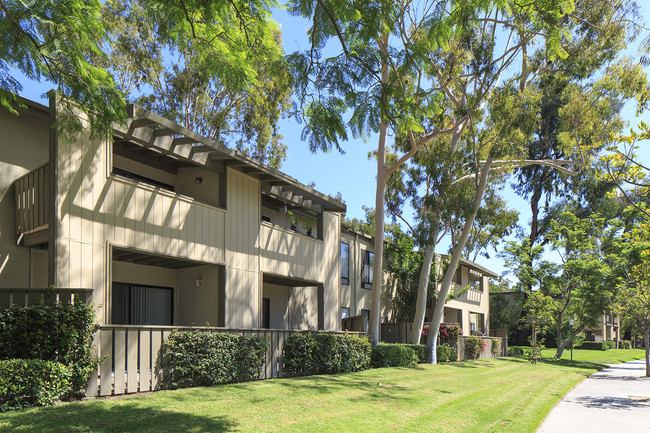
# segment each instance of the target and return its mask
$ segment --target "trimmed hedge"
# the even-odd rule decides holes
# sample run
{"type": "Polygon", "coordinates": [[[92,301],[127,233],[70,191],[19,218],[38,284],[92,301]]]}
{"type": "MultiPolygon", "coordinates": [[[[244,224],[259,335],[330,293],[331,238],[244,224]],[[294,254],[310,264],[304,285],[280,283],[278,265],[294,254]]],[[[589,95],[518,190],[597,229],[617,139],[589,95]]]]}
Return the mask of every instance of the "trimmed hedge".
{"type": "Polygon", "coordinates": [[[93,333],[97,330],[93,309],[82,302],[65,302],[52,305],[39,304],[29,307],[14,305],[0,311],[0,359],[36,359],[59,362],[69,367],[70,373],[71,394],[81,394],[91,373],[98,363],[92,356],[93,333]]]}
{"type": "MultiPolygon", "coordinates": [[[[412,349],[416,357],[418,363],[427,363],[427,358],[426,345],[421,344],[417,345],[413,344],[406,344],[396,343],[392,344],[384,343],[380,343],[380,345],[373,347],[373,357],[377,357],[382,355],[375,354],[375,350],[386,350],[384,349],[378,349],[376,347],[393,345],[412,349]]],[[[457,361],[457,351],[456,347],[444,345],[439,345],[436,347],[437,353],[437,362],[453,362],[457,361]]],[[[403,365],[414,365],[411,363],[401,363],[403,364],[386,365],[378,365],[381,367],[403,365]]],[[[372,366],[374,369],[378,367],[373,360],[372,366]]],[[[385,362],[379,361],[378,364],[382,364],[385,362]]]]}
{"type": "Polygon", "coordinates": [[[163,380],[166,387],[173,388],[192,386],[208,386],[235,381],[239,379],[246,380],[258,378],[264,364],[267,345],[265,337],[252,336],[194,331],[174,332],[163,342],[163,355],[162,366],[165,372],[163,380]]]}
{"type": "Polygon", "coordinates": [[[616,341],[614,340],[607,340],[606,342],[608,350],[609,349],[615,349],[616,347],[616,341]]]}
{"type": "Polygon", "coordinates": [[[523,346],[509,346],[508,349],[508,356],[514,356],[525,355],[527,349],[531,349],[529,347],[523,346]]]}
{"type": "Polygon", "coordinates": [[[404,346],[409,347],[413,350],[417,358],[417,363],[425,363],[427,355],[426,350],[426,345],[420,344],[403,344],[404,346]]]}
{"type": "Polygon", "coordinates": [[[371,360],[371,364],[373,368],[391,367],[400,366],[408,366],[417,364],[419,359],[412,347],[404,344],[399,344],[395,343],[391,344],[387,343],[380,343],[380,344],[372,347],[371,360]]]}
{"type": "Polygon", "coordinates": [[[70,392],[71,388],[70,380],[73,370],[62,363],[35,359],[12,359],[10,360],[0,360],[0,411],[14,410],[27,407],[48,405],[62,398],[70,392]]]}
{"type": "Polygon", "coordinates": [[[437,346],[437,362],[454,362],[458,360],[457,349],[458,348],[450,346],[444,345],[440,345],[442,346],[437,346]]]}
{"type": "Polygon", "coordinates": [[[340,335],[320,333],[295,333],[287,338],[284,345],[284,370],[296,375],[327,374],[365,370],[370,367],[371,355],[371,343],[366,339],[351,335],[340,335]]]}
{"type": "Polygon", "coordinates": [[[620,340],[619,344],[619,348],[622,349],[630,349],[632,348],[631,341],[627,340],[620,340]]]}
{"type": "Polygon", "coordinates": [[[587,350],[603,350],[603,351],[608,349],[608,345],[606,341],[602,341],[596,342],[585,341],[580,348],[580,349],[587,350]]]}

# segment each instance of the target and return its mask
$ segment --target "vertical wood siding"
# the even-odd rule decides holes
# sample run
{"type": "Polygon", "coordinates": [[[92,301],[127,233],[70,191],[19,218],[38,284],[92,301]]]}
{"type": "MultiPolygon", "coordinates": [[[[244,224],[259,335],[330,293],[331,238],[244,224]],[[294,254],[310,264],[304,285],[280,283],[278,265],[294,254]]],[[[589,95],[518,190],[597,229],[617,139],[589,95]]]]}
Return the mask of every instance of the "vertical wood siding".
{"type": "Polygon", "coordinates": [[[226,211],[174,193],[121,177],[109,176],[111,143],[100,140],[92,140],[84,133],[72,144],[60,139],[57,163],[59,173],[56,202],[60,215],[57,244],[55,248],[58,259],[56,285],[60,287],[84,287],[94,289],[95,295],[93,300],[101,309],[98,315],[104,321],[108,320],[105,305],[108,300],[107,288],[110,284],[110,277],[107,273],[110,258],[106,251],[111,245],[148,251],[153,253],[209,263],[225,263],[225,239],[224,226],[226,211]]]}

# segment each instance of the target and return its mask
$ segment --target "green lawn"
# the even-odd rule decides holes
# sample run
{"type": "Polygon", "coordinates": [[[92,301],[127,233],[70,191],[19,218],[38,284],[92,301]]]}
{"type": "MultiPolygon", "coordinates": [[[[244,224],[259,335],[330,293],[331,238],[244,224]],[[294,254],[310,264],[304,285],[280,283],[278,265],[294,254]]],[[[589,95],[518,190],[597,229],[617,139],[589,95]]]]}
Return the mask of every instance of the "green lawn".
{"type": "MultiPolygon", "coordinates": [[[[605,351],[589,350],[584,350],[574,349],[573,354],[573,360],[607,364],[614,364],[621,363],[637,359],[641,359],[645,357],[645,353],[644,349],[610,349],[605,351]]],[[[557,349],[550,349],[544,349],[542,356],[545,358],[554,358],[557,349]]],[[[571,356],[571,350],[564,350],[562,356],[562,360],[569,360],[571,356]]]]}
{"type": "Polygon", "coordinates": [[[407,368],[383,368],[348,374],[270,380],[213,387],[160,392],[139,396],[92,400],[0,414],[0,431],[49,433],[58,432],[229,432],[388,432],[533,432],[557,401],[578,382],[603,367],[593,362],[545,360],[534,366],[520,358],[504,358],[497,360],[480,360],[434,366],[424,365],[407,368]]]}

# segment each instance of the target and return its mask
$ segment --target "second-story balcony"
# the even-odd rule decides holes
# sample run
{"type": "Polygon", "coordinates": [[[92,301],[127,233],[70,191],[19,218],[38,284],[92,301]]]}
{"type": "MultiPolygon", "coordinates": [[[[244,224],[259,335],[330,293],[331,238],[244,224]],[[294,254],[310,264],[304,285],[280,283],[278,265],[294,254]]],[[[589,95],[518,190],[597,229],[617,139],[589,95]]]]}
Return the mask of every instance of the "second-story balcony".
{"type": "Polygon", "coordinates": [[[17,244],[27,246],[33,246],[47,243],[49,234],[49,164],[46,163],[14,181],[16,211],[15,214],[15,227],[17,239],[17,244]]]}

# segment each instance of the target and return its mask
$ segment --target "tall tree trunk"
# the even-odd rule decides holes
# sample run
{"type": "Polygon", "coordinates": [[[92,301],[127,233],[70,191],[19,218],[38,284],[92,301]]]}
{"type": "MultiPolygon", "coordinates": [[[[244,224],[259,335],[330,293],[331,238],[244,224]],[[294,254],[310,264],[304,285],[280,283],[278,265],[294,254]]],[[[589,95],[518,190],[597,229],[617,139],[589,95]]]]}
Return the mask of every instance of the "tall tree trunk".
{"type": "Polygon", "coordinates": [[[437,232],[429,239],[432,239],[426,247],[425,253],[419,278],[416,306],[414,318],[411,329],[411,344],[419,344],[423,328],[427,297],[428,293],[428,286],[433,259],[435,255],[435,241],[437,237],[437,232]]]}
{"type": "Polygon", "coordinates": [[[646,322],[645,327],[645,377],[650,377],[650,323],[646,322]]]}
{"type": "MultiPolygon", "coordinates": [[[[426,304],[428,285],[431,269],[431,265],[435,256],[435,248],[439,231],[437,230],[433,233],[429,233],[429,241],[426,247],[425,255],[420,273],[417,298],[416,309],[411,332],[411,340],[412,344],[419,344],[419,339],[422,332],[426,310],[426,304]],[[426,257],[428,253],[431,257],[426,257]]],[[[455,152],[457,148],[463,131],[468,123],[456,118],[457,127],[450,140],[450,152],[455,152]]],[[[438,216],[438,212],[433,216],[432,220],[437,223],[438,216]]],[[[449,169],[447,168],[444,173],[444,177],[449,177],[449,169]]]]}
{"type": "Polygon", "coordinates": [[[563,349],[562,328],[562,322],[563,312],[559,312],[558,315],[556,322],[557,330],[556,328],[557,336],[557,350],[555,356],[556,359],[560,359],[562,354],[563,349]]]}
{"type": "MultiPolygon", "coordinates": [[[[382,271],[383,267],[383,252],[384,230],[385,208],[385,199],[386,177],[385,154],[387,131],[388,126],[383,112],[381,112],[380,127],[378,144],[377,163],[377,180],[375,210],[375,233],[374,250],[373,279],[372,283],[369,334],[371,340],[374,345],[379,344],[380,336],[381,298],[383,279],[382,271]]],[[[388,83],[389,67],[388,63],[384,57],[382,63],[382,85],[384,86],[388,83]]],[[[388,35],[384,35],[381,40],[382,44],[381,50],[385,57],[387,55],[386,49],[388,40],[388,35]]],[[[382,89],[382,94],[385,90],[386,89],[382,89]]]]}
{"type": "Polygon", "coordinates": [[[486,160],[481,170],[474,201],[474,207],[471,213],[467,218],[457,244],[453,246],[450,263],[444,276],[438,296],[430,326],[427,341],[427,361],[433,364],[437,364],[437,357],[436,348],[439,330],[443,315],[445,302],[449,293],[453,277],[460,261],[461,255],[472,227],[478,211],[481,205],[483,196],[486,188],[489,171],[491,167],[493,159],[492,155],[489,155],[486,160]]]}

